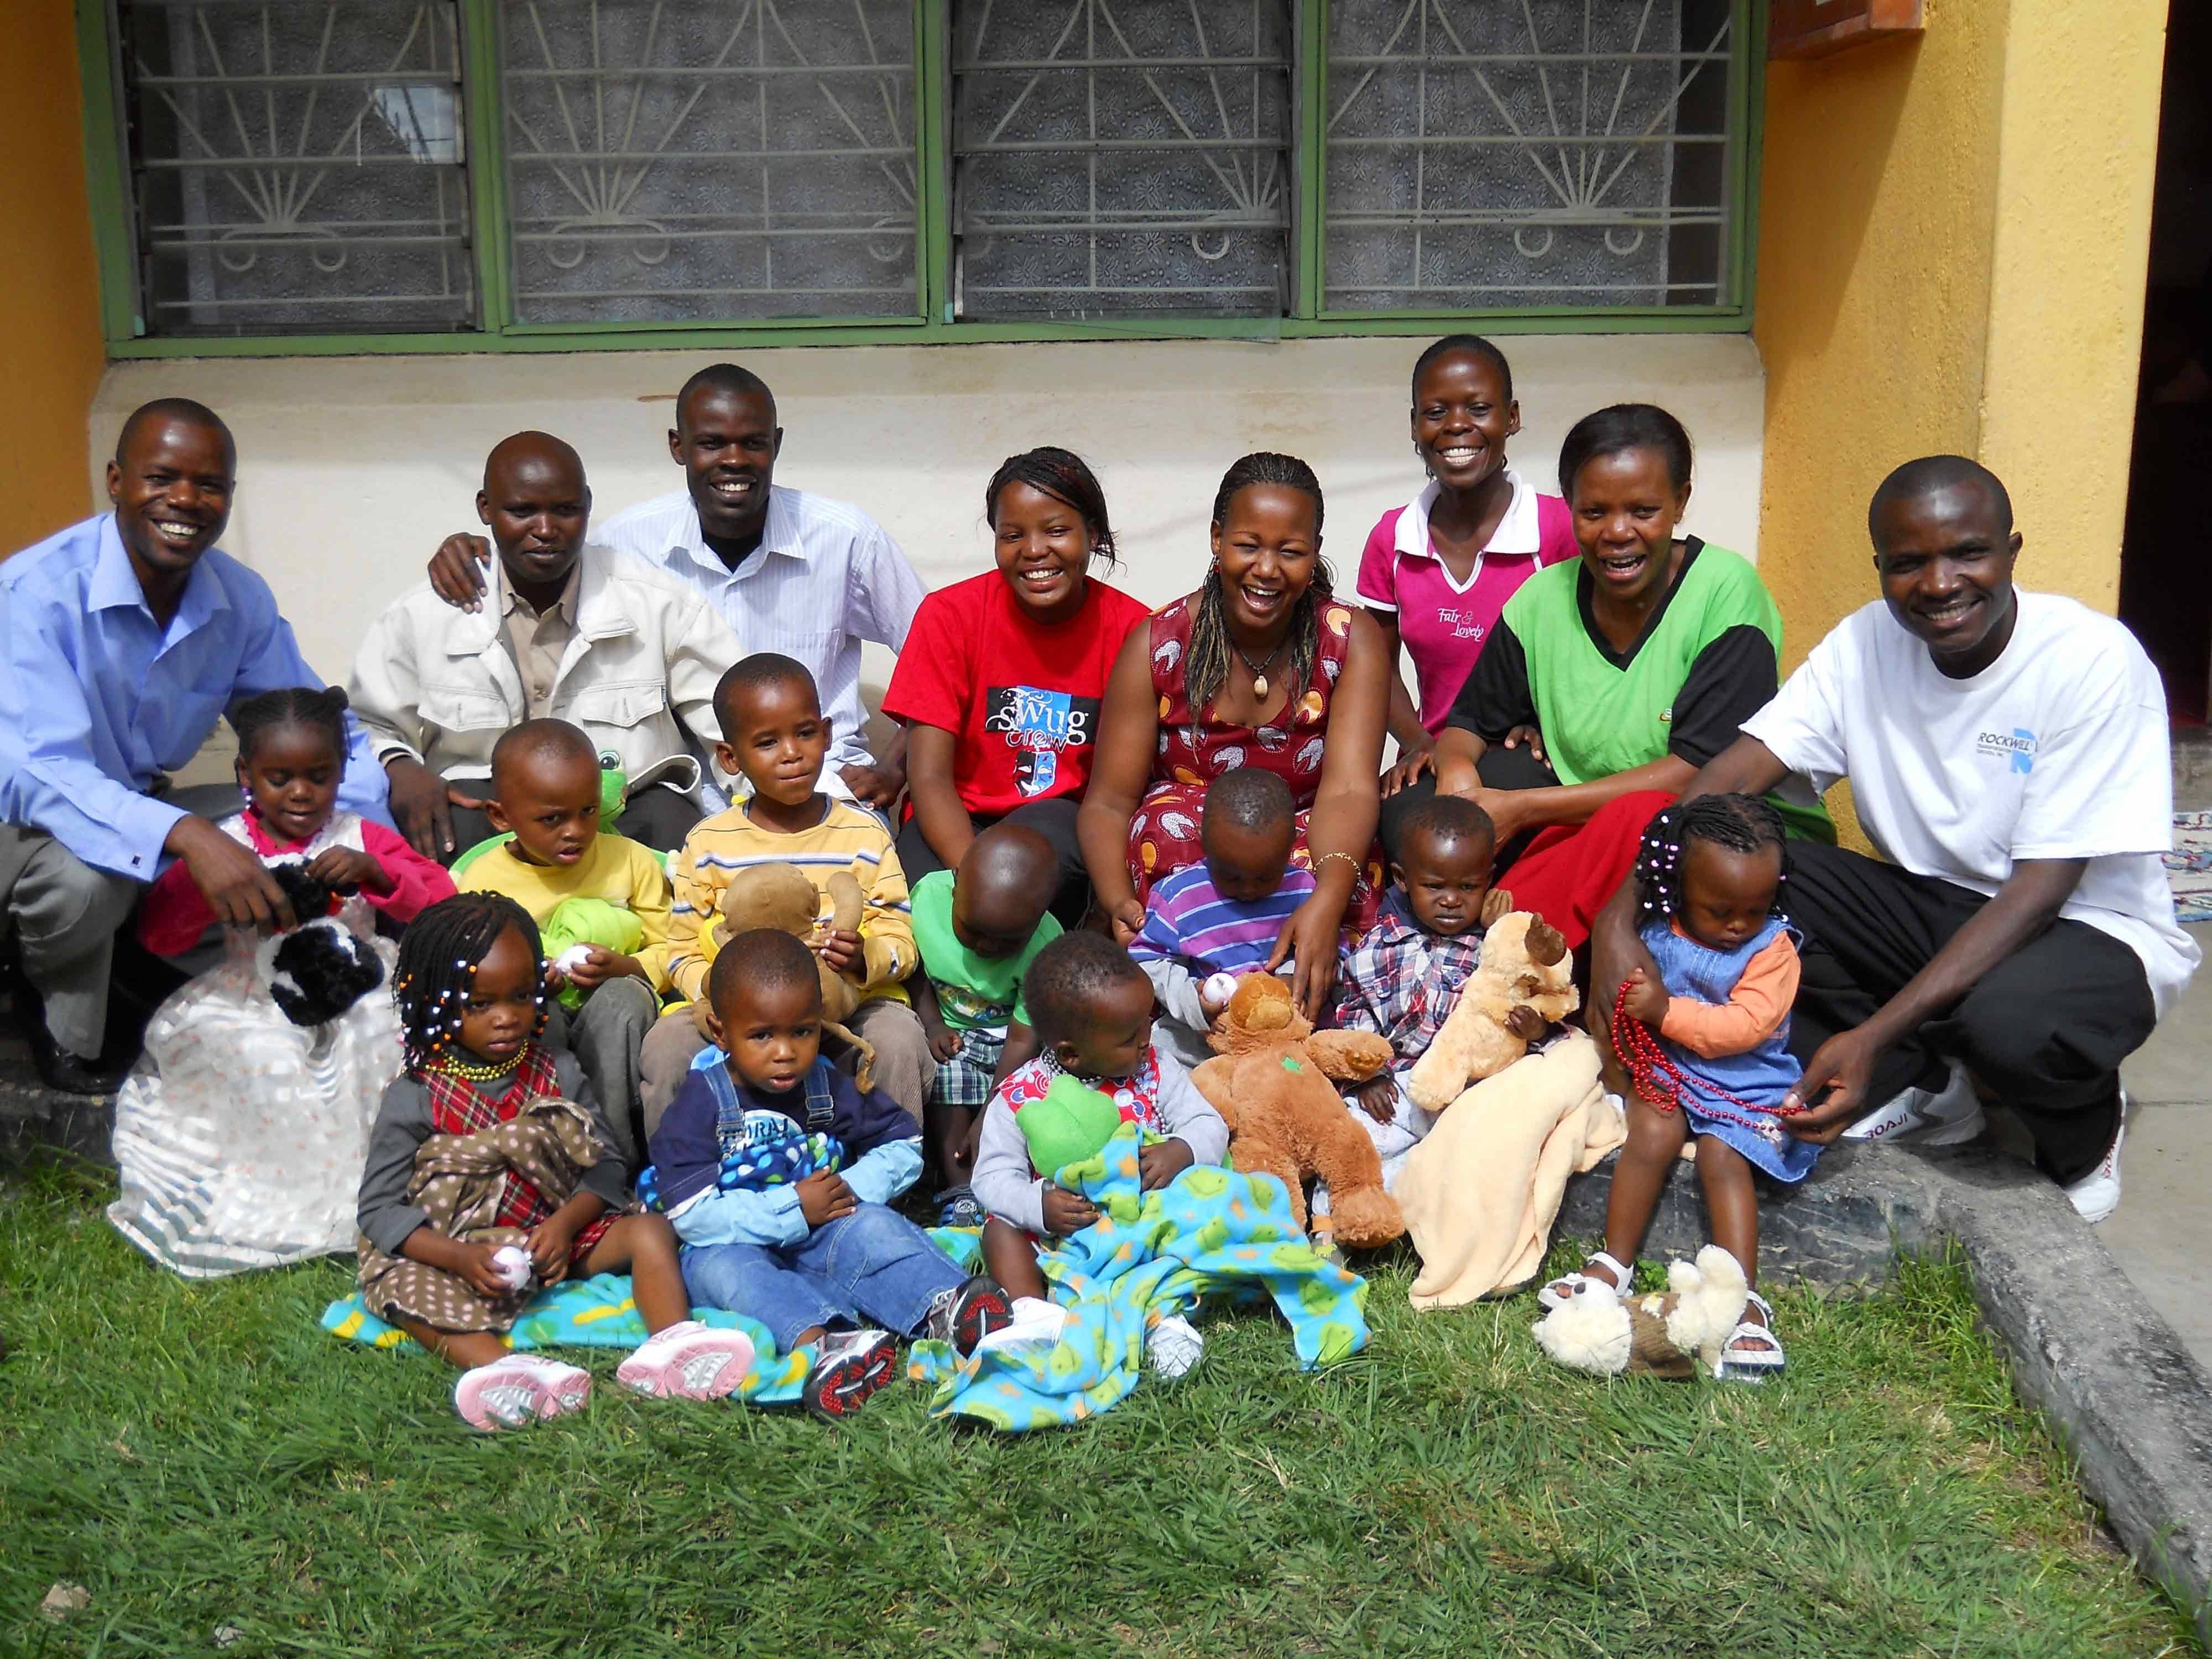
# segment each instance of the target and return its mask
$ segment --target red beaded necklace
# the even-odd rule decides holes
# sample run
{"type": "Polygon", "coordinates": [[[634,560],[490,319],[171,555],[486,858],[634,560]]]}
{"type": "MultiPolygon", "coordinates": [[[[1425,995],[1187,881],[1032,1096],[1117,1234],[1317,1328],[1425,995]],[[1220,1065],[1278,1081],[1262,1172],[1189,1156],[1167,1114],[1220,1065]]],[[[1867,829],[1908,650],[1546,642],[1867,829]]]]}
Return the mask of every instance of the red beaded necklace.
{"type": "MultiPolygon", "coordinates": [[[[1626,1012],[1625,1002],[1634,980],[1624,980],[1613,1008],[1611,1030],[1613,1050],[1629,1073],[1636,1096],[1661,1112],[1678,1111],[1683,1073],[1666,1054],[1649,1027],[1626,1012]]],[[[1708,1104],[1701,1104],[1700,1110],[1750,1130],[1778,1145],[1783,1134],[1778,1119],[1801,1115],[1808,1107],[1768,1106],[1745,1099],[1707,1080],[1705,1087],[1729,1103],[1758,1116],[1747,1117],[1708,1104]]]]}

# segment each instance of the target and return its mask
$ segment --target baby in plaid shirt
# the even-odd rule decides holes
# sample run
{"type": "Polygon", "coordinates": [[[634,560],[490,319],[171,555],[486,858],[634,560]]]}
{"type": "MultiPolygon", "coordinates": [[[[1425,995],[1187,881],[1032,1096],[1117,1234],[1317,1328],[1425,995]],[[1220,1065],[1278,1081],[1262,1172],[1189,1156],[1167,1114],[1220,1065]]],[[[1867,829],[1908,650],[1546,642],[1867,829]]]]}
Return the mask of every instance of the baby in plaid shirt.
{"type": "Polygon", "coordinates": [[[1063,930],[1047,910],[1059,884],[1057,854],[1042,836],[1027,827],[1001,823],[977,835],[955,871],[938,871],[921,878],[910,894],[911,920],[923,969],[908,983],[937,1066],[928,1093],[924,1125],[927,1147],[938,1172],[940,1224],[980,1226],[983,1215],[969,1187],[981,1114],[999,1083],[1039,1049],[1022,996],[1023,981],[1034,957],[1063,930]]]}
{"type": "Polygon", "coordinates": [[[1439,794],[1409,811],[1400,829],[1391,885],[1376,922],[1342,961],[1333,1024],[1382,1036],[1392,1042],[1392,1067],[1353,1091],[1356,1113],[1382,1158],[1386,1187],[1394,1181],[1407,1152],[1427,1134],[1434,1119],[1413,1103],[1402,1086],[1403,1073],[1426,1051],[1480,960],[1482,928],[1510,903],[1508,896],[1491,890],[1495,846],[1493,825],[1483,808],[1464,799],[1439,794]]]}

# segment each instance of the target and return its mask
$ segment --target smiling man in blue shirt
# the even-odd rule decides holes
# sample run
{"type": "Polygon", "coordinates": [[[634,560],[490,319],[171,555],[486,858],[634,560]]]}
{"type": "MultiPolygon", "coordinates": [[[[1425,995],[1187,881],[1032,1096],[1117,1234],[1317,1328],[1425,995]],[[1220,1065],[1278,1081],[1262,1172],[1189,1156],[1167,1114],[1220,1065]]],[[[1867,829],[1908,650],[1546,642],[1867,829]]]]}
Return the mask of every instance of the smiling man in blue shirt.
{"type": "MultiPolygon", "coordinates": [[[[0,902],[26,977],[44,1003],[44,1026],[29,1033],[41,1075],[50,1086],[88,1093],[114,1086],[117,1069],[101,1065],[113,936],[166,858],[181,859],[221,921],[266,932],[294,921],[283,894],[248,848],[166,796],[169,774],[189,762],[233,703],[281,686],[319,687],[263,579],[213,546],[228,520],[235,481],[235,446],[214,412],[185,399],[162,399],[138,409],[125,423],[106,479],[112,510],[70,527],[0,563],[0,902]]],[[[349,755],[338,805],[386,821],[384,775],[349,720],[349,755]]]]}

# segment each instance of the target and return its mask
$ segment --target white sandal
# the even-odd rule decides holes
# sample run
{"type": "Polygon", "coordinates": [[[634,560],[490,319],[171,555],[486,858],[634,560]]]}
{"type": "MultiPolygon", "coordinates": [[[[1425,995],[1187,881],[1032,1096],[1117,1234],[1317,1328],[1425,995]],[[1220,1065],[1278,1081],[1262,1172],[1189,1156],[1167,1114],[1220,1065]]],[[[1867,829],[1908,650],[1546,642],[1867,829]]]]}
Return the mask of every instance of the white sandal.
{"type": "Polygon", "coordinates": [[[1755,1291],[1748,1293],[1747,1303],[1759,1310],[1765,1322],[1741,1320],[1726,1340],[1714,1364],[1714,1376],[1718,1379],[1758,1386],[1784,1373],[1787,1358],[1772,1326],[1773,1311],[1771,1304],[1755,1291]],[[1748,1339],[1765,1344],[1763,1347],[1738,1346],[1748,1339]]]}
{"type": "MultiPolygon", "coordinates": [[[[1566,1306],[1588,1285],[1605,1282],[1580,1271],[1565,1273],[1544,1285],[1536,1294],[1539,1305],[1547,1310],[1555,1310],[1566,1306]]],[[[1621,1297],[1627,1297],[1632,1286],[1632,1268],[1603,1250],[1591,1254],[1589,1262],[1604,1267],[1613,1280],[1607,1287],[1621,1297]]]]}

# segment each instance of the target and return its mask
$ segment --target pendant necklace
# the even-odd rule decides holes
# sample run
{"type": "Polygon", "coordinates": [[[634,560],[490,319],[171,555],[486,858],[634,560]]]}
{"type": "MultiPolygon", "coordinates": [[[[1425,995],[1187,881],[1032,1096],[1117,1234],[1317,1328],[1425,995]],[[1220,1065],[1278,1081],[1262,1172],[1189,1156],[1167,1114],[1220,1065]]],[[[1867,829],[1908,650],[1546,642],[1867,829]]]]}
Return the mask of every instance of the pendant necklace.
{"type": "Polygon", "coordinates": [[[1270,684],[1265,671],[1272,665],[1289,642],[1287,634],[1267,656],[1256,664],[1232,639],[1230,642],[1232,649],[1253,677],[1253,690],[1255,696],[1263,702],[1269,694],[1270,684]]]}

